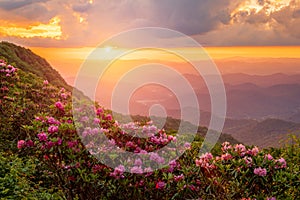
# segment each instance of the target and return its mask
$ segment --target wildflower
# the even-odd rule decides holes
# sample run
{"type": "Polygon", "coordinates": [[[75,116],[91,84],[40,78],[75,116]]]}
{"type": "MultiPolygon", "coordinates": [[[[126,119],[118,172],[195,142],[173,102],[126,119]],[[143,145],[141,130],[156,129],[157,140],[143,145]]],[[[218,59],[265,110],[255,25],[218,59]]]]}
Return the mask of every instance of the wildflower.
{"type": "Polygon", "coordinates": [[[50,149],[55,145],[54,142],[50,141],[48,141],[47,143],[46,141],[45,148],[50,149]]]}
{"type": "Polygon", "coordinates": [[[25,147],[26,143],[24,140],[19,140],[17,144],[17,148],[20,149],[24,147],[25,147]]]}
{"type": "Polygon", "coordinates": [[[249,151],[251,152],[250,155],[256,156],[257,155],[259,151],[258,146],[257,148],[256,146],[249,151]]]}
{"type": "Polygon", "coordinates": [[[67,99],[68,95],[69,94],[63,93],[61,93],[62,100],[63,99],[67,99]]]}
{"type": "Polygon", "coordinates": [[[216,167],[212,164],[210,164],[210,162],[213,158],[213,155],[210,153],[206,153],[202,155],[201,155],[199,159],[196,159],[196,166],[208,168],[213,168],[216,167]]]}
{"type": "Polygon", "coordinates": [[[134,165],[137,166],[141,166],[143,163],[141,159],[139,157],[137,160],[136,158],[134,165]]]}
{"type": "Polygon", "coordinates": [[[237,144],[235,147],[235,151],[239,153],[239,155],[244,156],[244,155],[246,151],[246,147],[245,146],[241,144],[237,144]]]}
{"type": "Polygon", "coordinates": [[[153,171],[154,170],[150,167],[148,167],[144,169],[144,172],[147,173],[152,173],[153,171]]]}
{"type": "Polygon", "coordinates": [[[143,172],[142,168],[139,166],[135,166],[133,167],[132,167],[130,171],[132,172],[130,173],[142,174],[143,172]]]}
{"type": "Polygon", "coordinates": [[[183,180],[184,179],[184,175],[182,174],[178,176],[174,176],[174,180],[177,182],[183,180]]]}
{"type": "Polygon", "coordinates": [[[100,123],[100,119],[98,118],[94,118],[93,122],[95,123],[93,124],[99,124],[100,123]]]}
{"type": "Polygon", "coordinates": [[[164,158],[160,157],[157,153],[151,152],[150,155],[151,153],[150,158],[150,160],[157,162],[159,164],[163,164],[165,162],[164,158]]]}
{"type": "Polygon", "coordinates": [[[61,88],[60,93],[62,93],[66,91],[65,88],[61,88]]]}
{"type": "Polygon", "coordinates": [[[287,166],[286,162],[284,158],[281,158],[275,161],[276,163],[275,169],[276,167],[276,169],[281,168],[286,168],[287,166]]]}
{"type": "Polygon", "coordinates": [[[34,142],[32,140],[28,140],[26,143],[27,148],[28,147],[30,147],[34,146],[34,142]]]}
{"type": "Polygon", "coordinates": [[[86,116],[83,116],[80,121],[82,122],[86,122],[90,119],[86,116]]]}
{"type": "Polygon", "coordinates": [[[107,114],[109,115],[106,115],[106,120],[107,120],[111,121],[112,119],[112,118],[111,114],[107,114]]]}
{"type": "Polygon", "coordinates": [[[254,170],[254,174],[258,175],[259,176],[266,176],[267,172],[268,171],[264,168],[258,167],[260,168],[255,168],[254,170]]]}
{"type": "Polygon", "coordinates": [[[125,171],[125,167],[123,165],[119,165],[119,166],[115,168],[113,173],[110,173],[110,176],[117,178],[119,178],[121,175],[122,177],[122,175],[125,171]]]}
{"type": "Polygon", "coordinates": [[[232,147],[229,142],[225,142],[223,143],[222,144],[222,148],[221,148],[223,152],[225,152],[229,150],[230,149],[232,149],[232,147]]]}
{"type": "Polygon", "coordinates": [[[99,115],[103,113],[103,109],[102,108],[98,108],[96,112],[97,115],[99,115]]]}
{"type": "Polygon", "coordinates": [[[251,157],[246,157],[248,156],[244,157],[243,159],[248,167],[252,166],[252,161],[253,161],[251,157]]]}
{"type": "Polygon", "coordinates": [[[48,131],[50,134],[53,133],[58,132],[58,127],[56,126],[51,125],[48,129],[48,131]]]}
{"type": "Polygon", "coordinates": [[[49,84],[48,80],[44,80],[43,83],[44,85],[48,85],[49,84]]]}
{"type": "Polygon", "coordinates": [[[184,146],[185,148],[190,149],[191,148],[191,144],[187,142],[184,144],[184,146]]]}
{"type": "Polygon", "coordinates": [[[40,141],[47,141],[47,135],[46,134],[42,132],[43,133],[40,133],[36,136],[38,137],[40,141]]]}
{"type": "Polygon", "coordinates": [[[273,160],[273,159],[272,155],[268,154],[264,156],[266,157],[265,158],[269,160],[273,160]]]}
{"type": "Polygon", "coordinates": [[[162,181],[158,181],[156,184],[156,189],[164,189],[164,188],[166,185],[166,183],[162,181]]]}
{"type": "Polygon", "coordinates": [[[62,103],[59,101],[55,103],[56,108],[57,108],[62,111],[64,111],[64,107],[62,103]]]}
{"type": "Polygon", "coordinates": [[[101,170],[102,168],[102,166],[100,165],[96,165],[92,167],[92,170],[94,174],[101,170]]]}
{"type": "Polygon", "coordinates": [[[223,154],[221,156],[221,160],[225,160],[226,161],[231,159],[232,157],[232,155],[228,153],[223,154]]]}
{"type": "Polygon", "coordinates": [[[47,123],[50,124],[54,124],[59,125],[60,123],[60,122],[56,120],[56,119],[52,117],[48,117],[47,119],[47,123]]]}
{"type": "Polygon", "coordinates": [[[67,144],[68,147],[71,148],[75,147],[77,145],[77,141],[68,141],[67,144]]]}
{"type": "Polygon", "coordinates": [[[56,144],[59,145],[63,144],[62,143],[62,139],[59,137],[58,136],[56,144]]]}

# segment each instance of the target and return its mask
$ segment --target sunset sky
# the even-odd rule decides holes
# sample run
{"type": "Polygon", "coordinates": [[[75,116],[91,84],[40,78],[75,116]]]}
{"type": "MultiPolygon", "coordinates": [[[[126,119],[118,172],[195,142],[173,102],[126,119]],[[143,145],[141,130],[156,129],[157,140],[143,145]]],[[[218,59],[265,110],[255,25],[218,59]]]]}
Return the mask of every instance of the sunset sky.
{"type": "MultiPolygon", "coordinates": [[[[85,58],[99,43],[115,34],[134,28],[148,27],[146,26],[169,28],[183,33],[193,38],[206,49],[209,54],[218,64],[218,60],[237,58],[258,58],[258,62],[266,62],[260,59],[281,59],[282,63],[290,62],[294,64],[291,69],[287,67],[287,73],[293,73],[296,65],[300,63],[300,0],[167,0],[158,1],[146,0],[74,0],[0,0],[0,39],[15,43],[29,48],[38,54],[44,57],[67,79],[76,75],[78,69],[85,58]]],[[[139,54],[128,60],[135,60],[143,58],[143,54],[139,54]]],[[[221,72],[229,72],[224,66],[222,69],[223,62],[219,62],[221,72]]],[[[103,50],[108,53],[116,49],[112,46],[103,50]]],[[[166,60],[170,58],[153,54],[158,59],[166,60]]],[[[194,51],[182,46],[183,51],[194,51]]],[[[274,70],[269,73],[276,73],[281,71],[274,70]]],[[[263,72],[255,69],[258,74],[263,72]]],[[[251,71],[245,69],[247,74],[251,71]]],[[[270,67],[273,61],[269,62],[270,67]]]]}

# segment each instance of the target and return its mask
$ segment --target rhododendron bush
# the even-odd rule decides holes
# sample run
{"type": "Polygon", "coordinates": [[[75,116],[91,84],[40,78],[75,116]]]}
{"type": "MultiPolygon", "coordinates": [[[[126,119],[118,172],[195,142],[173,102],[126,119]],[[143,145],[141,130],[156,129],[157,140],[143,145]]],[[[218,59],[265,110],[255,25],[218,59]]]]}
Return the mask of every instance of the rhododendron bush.
{"type": "MultiPolygon", "coordinates": [[[[34,187],[48,188],[51,192],[59,194],[54,198],[69,199],[226,199],[295,199],[300,196],[299,155],[299,138],[294,137],[291,145],[280,149],[269,149],[261,150],[254,146],[247,146],[226,142],[219,144],[210,152],[199,154],[203,138],[198,136],[191,142],[187,142],[174,131],[161,129],[155,126],[151,121],[122,123],[115,121],[110,111],[86,101],[73,100],[80,105],[75,110],[78,114],[73,117],[72,94],[63,88],[56,88],[46,80],[40,80],[36,87],[43,98],[43,102],[38,102],[43,109],[39,109],[31,119],[22,126],[23,133],[14,144],[18,151],[19,156],[27,159],[34,164],[33,181],[39,183],[34,187]],[[124,152],[131,152],[133,156],[124,158],[120,156],[124,152]],[[48,105],[43,105],[45,101],[48,105]]],[[[12,97],[7,90],[12,90],[11,82],[17,82],[18,70],[2,61],[0,65],[1,78],[7,78],[2,83],[1,106],[12,97]]],[[[183,137],[190,137],[189,133],[183,137]]]]}

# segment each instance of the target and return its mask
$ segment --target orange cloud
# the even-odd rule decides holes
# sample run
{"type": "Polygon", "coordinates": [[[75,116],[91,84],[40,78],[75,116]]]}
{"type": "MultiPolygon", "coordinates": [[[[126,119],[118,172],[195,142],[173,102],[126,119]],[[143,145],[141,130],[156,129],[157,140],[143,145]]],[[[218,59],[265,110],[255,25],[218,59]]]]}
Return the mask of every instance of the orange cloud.
{"type": "Polygon", "coordinates": [[[48,22],[50,23],[45,24],[39,23],[41,24],[36,24],[25,27],[21,25],[14,23],[8,21],[0,20],[0,24],[2,24],[0,27],[0,35],[3,36],[8,36],[24,38],[32,38],[36,37],[47,38],[57,39],[58,40],[62,38],[62,33],[60,23],[60,18],[58,17],[54,17],[48,22]]]}

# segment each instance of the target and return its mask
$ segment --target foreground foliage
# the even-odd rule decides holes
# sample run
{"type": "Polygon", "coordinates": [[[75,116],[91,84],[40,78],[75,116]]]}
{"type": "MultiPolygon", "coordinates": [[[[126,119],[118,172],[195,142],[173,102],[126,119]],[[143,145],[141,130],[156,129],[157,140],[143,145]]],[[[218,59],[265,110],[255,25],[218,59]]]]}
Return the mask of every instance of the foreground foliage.
{"type": "MultiPolygon", "coordinates": [[[[25,73],[1,59],[0,63],[1,89],[0,97],[1,109],[1,149],[0,160],[1,167],[0,180],[0,197],[4,199],[19,199],[23,198],[40,199],[168,199],[240,199],[244,198],[257,199],[296,199],[299,195],[300,180],[299,169],[300,142],[299,138],[293,137],[290,145],[280,149],[272,149],[260,150],[256,147],[248,147],[241,144],[231,144],[227,142],[216,145],[212,152],[199,155],[199,150],[204,139],[198,134],[192,143],[180,143],[184,152],[178,159],[167,161],[167,156],[154,152],[170,143],[176,144],[181,141],[174,131],[159,129],[149,122],[139,122],[122,124],[115,121],[109,111],[85,102],[82,107],[92,107],[93,115],[83,112],[78,112],[82,114],[74,120],[72,111],[71,94],[68,90],[54,86],[46,80],[39,79],[34,75],[25,73]],[[108,167],[96,158],[100,153],[111,151],[112,146],[118,146],[118,149],[133,152],[142,156],[140,158],[130,159],[114,168],[108,167]],[[102,137],[109,138],[109,146],[102,146],[102,137]],[[154,169],[163,163],[167,163],[164,168],[158,170],[154,169]],[[140,134],[147,134],[146,138],[141,139],[136,137],[140,134]],[[150,154],[149,160],[143,161],[143,155],[150,154]],[[152,163],[149,168],[148,161],[152,163]]],[[[112,156],[100,157],[113,163],[118,161],[118,155],[112,156]]]]}

